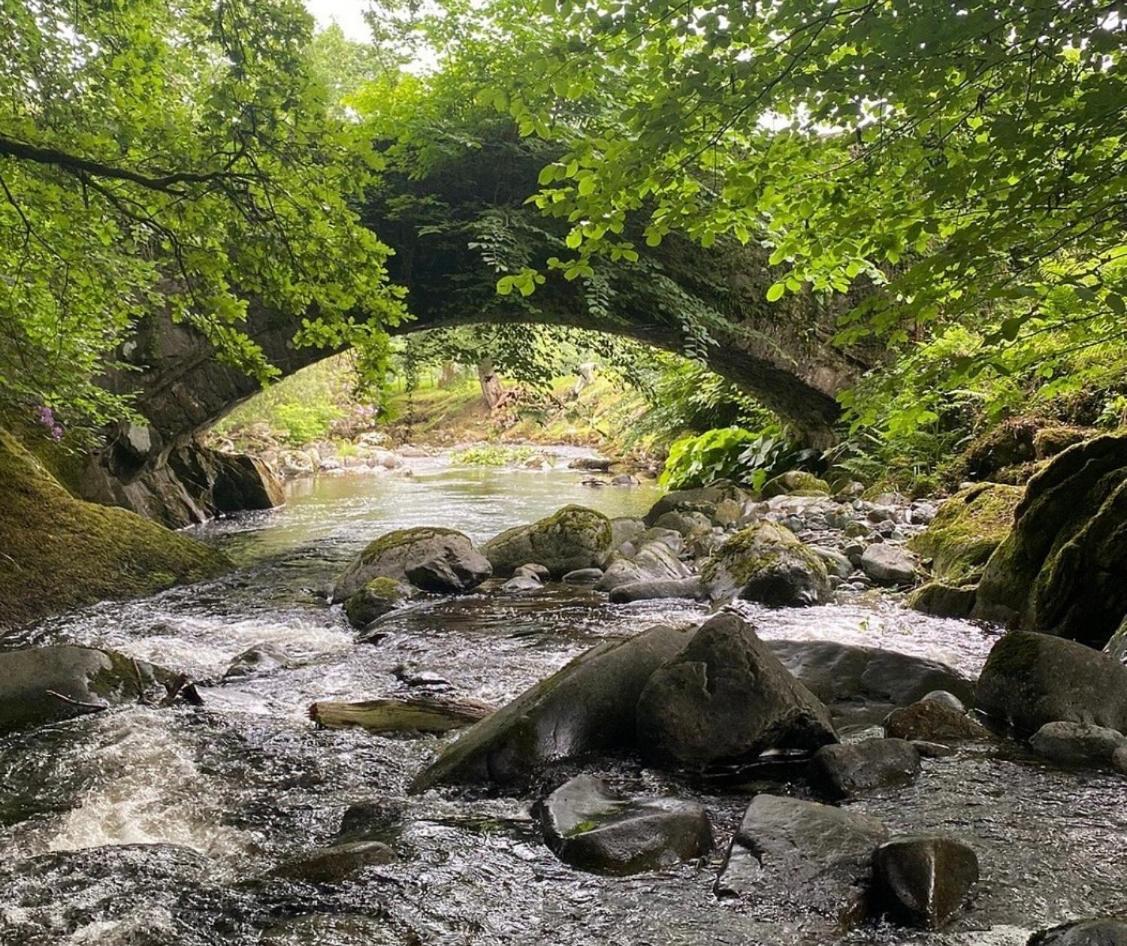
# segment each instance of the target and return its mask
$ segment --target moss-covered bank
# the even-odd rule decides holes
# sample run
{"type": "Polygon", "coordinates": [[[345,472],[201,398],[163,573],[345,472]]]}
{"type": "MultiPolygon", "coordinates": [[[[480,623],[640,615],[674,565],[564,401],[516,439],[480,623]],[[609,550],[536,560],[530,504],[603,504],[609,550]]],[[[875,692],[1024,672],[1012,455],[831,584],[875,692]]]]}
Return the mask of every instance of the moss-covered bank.
{"type": "Polygon", "coordinates": [[[127,511],[74,499],[49,471],[6,430],[0,430],[0,629],[10,628],[71,608],[106,599],[140,596],[178,584],[213,577],[232,565],[220,552],[127,511]]]}

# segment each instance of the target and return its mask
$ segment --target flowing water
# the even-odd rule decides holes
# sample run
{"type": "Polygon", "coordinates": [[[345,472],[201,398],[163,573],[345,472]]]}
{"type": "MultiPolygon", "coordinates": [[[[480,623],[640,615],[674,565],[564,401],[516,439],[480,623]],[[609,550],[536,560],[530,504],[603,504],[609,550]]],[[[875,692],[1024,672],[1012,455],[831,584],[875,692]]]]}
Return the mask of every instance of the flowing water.
{"type": "MultiPolygon", "coordinates": [[[[587,489],[576,472],[476,471],[421,459],[413,476],[332,476],[293,486],[288,504],[279,510],[213,523],[196,531],[231,554],[240,568],[227,578],[133,602],[101,605],[31,629],[2,646],[73,642],[112,647],[204,680],[204,707],[159,710],[139,706],[0,739],[0,944],[58,944],[438,944],[779,944],[829,942],[835,938],[766,902],[716,900],[711,882],[752,788],[721,795],[716,787],[677,783],[650,770],[618,762],[603,773],[625,788],[693,794],[707,804],[718,844],[710,860],[659,873],[612,879],[572,871],[547,852],[529,815],[529,799],[406,794],[407,783],[445,741],[315,729],[305,713],[314,700],[400,696],[440,687],[500,705],[603,637],[630,634],[658,620],[699,620],[704,607],[670,601],[615,607],[591,591],[557,588],[525,598],[483,593],[427,604],[392,617],[375,643],[359,643],[338,609],[325,605],[325,589],[361,546],[390,528],[428,524],[456,527],[478,540],[576,501],[615,515],[640,515],[657,497],[652,487],[587,489]],[[270,876],[276,865],[333,840],[345,808],[373,801],[399,859],[334,886],[315,886],[270,876]],[[281,646],[290,667],[242,681],[220,681],[233,656],[262,641],[281,646]]],[[[926,762],[917,783],[853,803],[898,830],[944,830],[967,838],[979,852],[983,875],[970,910],[940,935],[870,925],[846,935],[847,943],[1021,944],[1033,929],[1076,916],[1127,912],[1127,792],[1119,776],[1058,770],[1013,751],[977,749],[926,762]]],[[[765,637],[827,638],[926,655],[976,675],[993,639],[993,632],[968,623],[927,618],[888,603],[777,611],[748,609],[765,637]]]]}

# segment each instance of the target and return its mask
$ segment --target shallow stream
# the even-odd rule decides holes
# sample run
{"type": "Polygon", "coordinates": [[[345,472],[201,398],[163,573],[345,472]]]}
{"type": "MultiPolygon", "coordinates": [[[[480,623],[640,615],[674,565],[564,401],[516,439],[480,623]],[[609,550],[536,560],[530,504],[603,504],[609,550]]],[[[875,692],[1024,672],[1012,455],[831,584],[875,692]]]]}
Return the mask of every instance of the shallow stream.
{"type": "MultiPolygon", "coordinates": [[[[228,551],[240,568],[228,578],[132,602],[101,605],[31,629],[0,646],[73,642],[112,647],[205,680],[203,708],[130,708],[0,739],[0,944],[311,944],[351,946],[390,944],[799,944],[827,940],[770,904],[715,899],[711,883],[752,788],[726,795],[706,786],[678,784],[639,767],[614,767],[605,773],[624,787],[692,793],[712,814],[718,843],[709,862],[621,880],[574,872],[553,857],[528,816],[529,799],[461,798],[436,792],[409,797],[406,783],[444,744],[441,738],[383,738],[360,731],[318,731],[305,715],[315,699],[352,700],[423,692],[441,678],[458,694],[501,704],[605,636],[631,634],[655,621],[698,619],[704,607],[667,601],[614,607],[594,593],[557,587],[527,598],[481,593],[413,608],[387,621],[378,643],[360,643],[340,612],[324,604],[324,589],[363,545],[390,528],[434,524],[461,529],[477,541],[576,501],[613,515],[641,515],[657,497],[652,487],[590,489],[576,472],[497,471],[449,467],[441,460],[418,460],[414,476],[340,475],[293,485],[286,507],[202,526],[198,535],[228,551]],[[366,869],[344,885],[320,887],[268,877],[278,863],[332,841],[346,807],[359,802],[379,802],[398,862],[366,869]],[[252,679],[219,683],[233,657],[263,641],[282,646],[294,666],[252,679]]],[[[971,909],[944,933],[924,934],[878,925],[848,933],[847,944],[1024,944],[1031,930],[1078,916],[1127,912],[1127,784],[1121,776],[1063,771],[1014,753],[965,748],[952,758],[928,760],[917,783],[853,803],[899,830],[942,830],[966,837],[978,851],[983,873],[971,909]]],[[[966,622],[927,618],[888,603],[775,611],[749,609],[764,637],[826,638],[930,656],[975,676],[996,633],[966,622]]]]}

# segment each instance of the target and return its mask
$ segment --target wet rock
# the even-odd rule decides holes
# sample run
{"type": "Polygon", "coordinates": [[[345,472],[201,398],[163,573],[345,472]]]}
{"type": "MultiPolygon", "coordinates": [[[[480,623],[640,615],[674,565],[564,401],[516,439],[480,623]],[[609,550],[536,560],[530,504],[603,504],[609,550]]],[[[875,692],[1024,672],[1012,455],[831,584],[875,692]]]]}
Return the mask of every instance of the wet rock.
{"type": "Polygon", "coordinates": [[[392,863],[397,859],[393,849],[380,841],[362,841],[342,842],[304,854],[280,865],[271,872],[271,876],[316,884],[331,884],[343,881],[364,868],[392,863]]]}
{"type": "Polygon", "coordinates": [[[1116,730],[1073,722],[1057,721],[1045,724],[1030,737],[1030,746],[1037,754],[1066,765],[1110,765],[1117,750],[1127,746],[1127,736],[1116,730]]]}
{"type": "MultiPolygon", "coordinates": [[[[415,575],[424,591],[461,592],[470,590],[490,576],[492,570],[487,560],[464,534],[450,529],[434,527],[421,527],[393,531],[370,543],[352,562],[337,582],[332,595],[334,603],[346,600],[375,578],[387,578],[417,584],[409,575],[415,575]]],[[[526,556],[521,562],[533,560],[531,556],[526,556]]]]}
{"type": "Polygon", "coordinates": [[[348,806],[344,812],[336,836],[337,843],[363,840],[379,840],[387,843],[399,834],[403,826],[406,807],[402,800],[381,798],[373,800],[358,802],[348,806]]]}
{"type": "Polygon", "coordinates": [[[549,569],[545,566],[535,563],[527,563],[518,567],[514,572],[514,576],[525,575],[531,576],[543,581],[548,580],[551,576],[549,569]]]}
{"type": "Polygon", "coordinates": [[[626,517],[617,517],[610,520],[612,535],[611,548],[617,551],[623,544],[640,536],[647,529],[646,525],[640,518],[626,517]]]}
{"type": "Polygon", "coordinates": [[[571,571],[584,568],[603,567],[610,552],[613,537],[610,520],[602,514],[580,506],[570,505],[533,524],[509,529],[485,543],[481,550],[492,566],[494,574],[509,577],[521,564],[535,561],[545,566],[553,577],[558,578],[571,571]]]}
{"type": "Polygon", "coordinates": [[[1127,774],[1127,748],[1123,747],[1119,747],[1113,752],[1111,760],[1112,767],[1123,774],[1127,774]]]}
{"type": "Polygon", "coordinates": [[[594,584],[600,580],[603,576],[603,570],[600,568],[584,568],[571,571],[563,575],[562,579],[565,583],[574,584],[594,584]]]}
{"type": "Polygon", "coordinates": [[[837,740],[825,707],[785,669],[747,622],[734,613],[720,613],[705,623],[683,650],[656,670],[645,685],[637,704],[638,746],[648,757],[691,765],[750,760],[769,748],[813,749],[837,740]]]}
{"type": "Polygon", "coordinates": [[[744,504],[734,499],[724,499],[717,503],[712,518],[713,524],[726,529],[736,526],[742,518],[744,513],[744,504]]]}
{"type": "Polygon", "coordinates": [[[321,727],[333,729],[358,727],[377,733],[400,732],[422,732],[439,733],[469,726],[489,716],[496,708],[477,700],[417,696],[406,699],[383,699],[354,702],[320,701],[313,703],[308,710],[309,717],[321,727]]]}
{"type": "Polygon", "coordinates": [[[963,710],[953,708],[938,699],[924,699],[908,706],[896,709],[885,719],[884,726],[889,737],[912,741],[919,740],[942,743],[983,740],[989,737],[988,731],[980,724],[965,714],[963,710]]]}
{"type": "Polygon", "coordinates": [[[716,885],[717,894],[744,896],[750,899],[771,898],[800,915],[812,910],[846,928],[864,916],[874,850],[889,834],[882,822],[855,812],[815,802],[761,793],[753,798],[732,841],[716,885]]]}
{"type": "Polygon", "coordinates": [[[642,581],[676,580],[690,577],[690,568],[680,560],[675,552],[665,541],[654,540],[643,543],[629,559],[620,550],[596,584],[597,590],[612,591],[621,585],[642,581]]]}
{"type": "Polygon", "coordinates": [[[1031,632],[1013,632],[1002,637],[993,647],[978,681],[976,702],[980,710],[1012,725],[1022,735],[1029,736],[1046,723],[1064,721],[1092,724],[1122,731],[1127,730],[1127,669],[1106,654],[1072,641],[1031,632]]]}
{"type": "Polygon", "coordinates": [[[935,578],[947,585],[958,587],[978,581],[990,556],[1009,534],[1013,526],[1014,514],[1024,492],[1021,487],[992,483],[982,483],[960,491],[942,504],[927,529],[910,540],[909,548],[931,563],[931,571],[935,578]]]}
{"type": "Polygon", "coordinates": [[[935,690],[947,690],[968,704],[974,700],[974,683],[946,664],[898,652],[825,641],[770,640],[768,645],[790,671],[835,712],[838,706],[847,707],[859,704],[883,704],[887,711],[893,707],[909,705],[935,690]]]}
{"type": "Polygon", "coordinates": [[[341,944],[363,944],[367,946],[411,946],[419,941],[416,936],[395,927],[387,918],[355,913],[315,913],[292,917],[273,923],[263,932],[260,946],[337,946],[341,944]]]}
{"type": "Polygon", "coordinates": [[[639,480],[633,475],[624,473],[612,477],[611,481],[611,485],[621,487],[633,487],[639,485],[639,480]]]}
{"type": "Polygon", "coordinates": [[[935,701],[957,712],[962,713],[966,713],[966,706],[962,700],[952,692],[945,690],[934,690],[924,695],[921,699],[925,701],[935,701]]]}
{"type": "Polygon", "coordinates": [[[958,587],[935,581],[929,582],[912,592],[908,600],[908,605],[915,610],[938,617],[944,617],[964,619],[970,616],[975,604],[977,586],[973,585],[958,587]]]}
{"type": "Polygon", "coordinates": [[[538,578],[526,573],[518,573],[504,583],[501,587],[501,591],[508,593],[525,593],[543,590],[543,584],[538,578]]]}
{"type": "Polygon", "coordinates": [[[1034,934],[1028,941],[1027,946],[1127,946],[1127,919],[1107,918],[1095,918],[1069,922],[1034,934]]]}
{"type": "Polygon", "coordinates": [[[364,628],[372,622],[404,605],[414,596],[415,592],[411,586],[402,581],[386,577],[378,577],[370,580],[359,590],[346,599],[344,606],[344,611],[351,625],[357,628],[364,628]]]}
{"type": "Polygon", "coordinates": [[[647,513],[644,520],[648,526],[653,526],[663,514],[670,511],[689,512],[700,512],[710,519],[715,513],[717,504],[727,499],[734,500],[742,505],[750,498],[744,490],[729,481],[722,480],[703,488],[670,491],[660,498],[647,513]]]}
{"type": "Polygon", "coordinates": [[[1046,632],[1102,648],[1121,623],[1127,607],[1127,437],[1101,436],[1065,449],[1030,480],[1017,510],[1012,531],[991,557],[980,580],[974,616],[1046,632]]]}
{"type": "Polygon", "coordinates": [[[829,495],[830,487],[826,482],[808,471],[792,470],[783,473],[767,481],[760,492],[764,498],[770,498],[782,495],[802,495],[807,496],[824,494],[829,495]]]}
{"type": "Polygon", "coordinates": [[[514,784],[528,781],[549,764],[590,753],[629,750],[635,746],[635,709],[640,695],[651,674],[685,645],[692,633],[689,629],[658,625],[628,640],[601,642],[467,731],[414,780],[412,791],[418,792],[443,783],[465,784],[482,783],[514,784]]]}
{"type": "Polygon", "coordinates": [[[918,752],[908,741],[894,739],[870,739],[848,744],[828,745],[818,750],[810,761],[810,780],[832,799],[844,798],[882,787],[904,784],[913,780],[920,770],[920,757],[918,752]]]}
{"type": "Polygon", "coordinates": [[[703,593],[699,577],[692,576],[685,578],[634,581],[619,585],[610,593],[610,600],[615,603],[628,603],[644,600],[685,598],[697,600],[703,593]]]}
{"type": "Polygon", "coordinates": [[[262,675],[286,668],[291,665],[288,655],[279,645],[269,642],[262,642],[247,649],[233,659],[223,675],[223,680],[237,680],[262,675]]]}
{"type": "Polygon", "coordinates": [[[860,566],[864,573],[879,584],[890,586],[901,586],[914,584],[917,576],[916,563],[914,556],[902,547],[881,542],[869,545],[861,557],[860,566]]]}
{"type": "Polygon", "coordinates": [[[772,606],[800,606],[817,604],[829,600],[830,588],[826,567],[816,554],[797,540],[788,530],[769,522],[749,526],[735,533],[703,564],[702,577],[705,588],[712,600],[723,600],[738,597],[772,606]]]}
{"type": "Polygon", "coordinates": [[[1117,630],[1109,640],[1103,649],[1105,653],[1121,664],[1127,664],[1127,615],[1117,630]]]}
{"type": "Polygon", "coordinates": [[[191,702],[200,702],[193,687],[183,676],[161,667],[113,651],[74,646],[53,646],[0,652],[0,733],[61,721],[106,710],[113,706],[144,702],[160,705],[178,697],[191,702]]]}
{"type": "Polygon", "coordinates": [[[954,838],[934,835],[908,835],[892,839],[877,848],[874,858],[874,904],[877,910],[905,924],[930,929],[942,927],[961,906],[972,886],[978,881],[979,871],[977,855],[971,847],[954,838]]]}
{"type": "Polygon", "coordinates": [[[587,871],[615,874],[628,874],[657,869],[706,855],[712,848],[711,826],[703,807],[694,802],[672,798],[629,799],[611,791],[604,781],[588,775],[580,775],[558,788],[539,804],[538,813],[547,846],[564,862],[587,871]]]}

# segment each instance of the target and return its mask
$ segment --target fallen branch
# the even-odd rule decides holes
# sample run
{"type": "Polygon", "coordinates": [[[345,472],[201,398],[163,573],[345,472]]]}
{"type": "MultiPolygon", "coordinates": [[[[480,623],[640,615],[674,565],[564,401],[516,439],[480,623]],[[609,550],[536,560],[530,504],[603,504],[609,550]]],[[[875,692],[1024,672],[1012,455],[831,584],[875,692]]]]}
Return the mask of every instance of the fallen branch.
{"type": "Polygon", "coordinates": [[[318,701],[309,706],[309,717],[323,728],[341,728],[360,727],[372,732],[443,732],[471,725],[491,714],[495,708],[483,702],[470,699],[446,699],[430,697],[412,697],[405,700],[393,699],[381,699],[357,702],[318,701]]]}
{"type": "Polygon", "coordinates": [[[107,711],[110,707],[106,704],[85,702],[74,699],[56,691],[47,689],[46,694],[55,698],[66,704],[74,707],[85,713],[94,713],[107,711]]]}

